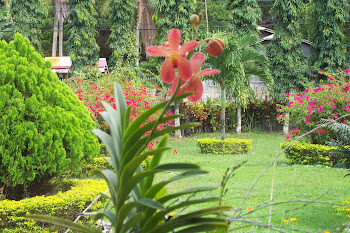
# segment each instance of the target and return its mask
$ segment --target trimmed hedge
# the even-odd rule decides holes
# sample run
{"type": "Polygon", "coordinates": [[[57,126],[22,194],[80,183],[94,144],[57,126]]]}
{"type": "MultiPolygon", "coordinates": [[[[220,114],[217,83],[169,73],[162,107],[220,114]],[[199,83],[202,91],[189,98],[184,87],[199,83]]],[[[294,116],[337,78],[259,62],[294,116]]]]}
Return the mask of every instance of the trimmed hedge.
{"type": "Polygon", "coordinates": [[[197,147],[198,145],[202,153],[223,154],[238,154],[247,153],[252,147],[252,140],[250,139],[235,139],[231,138],[223,140],[207,138],[203,138],[205,139],[196,139],[197,147]]]}
{"type": "MultiPolygon", "coordinates": [[[[7,200],[0,201],[0,228],[5,232],[50,232],[57,231],[59,228],[53,226],[46,229],[41,227],[43,223],[37,223],[32,220],[24,218],[25,215],[30,214],[38,214],[53,215],[57,217],[62,217],[67,219],[74,220],[77,216],[80,213],[101,193],[109,189],[104,181],[94,180],[68,180],[72,185],[71,189],[65,192],[58,192],[58,194],[51,196],[40,196],[24,199],[19,201],[7,200]]],[[[102,202],[97,202],[93,205],[91,210],[95,210],[101,206],[102,202]]]]}
{"type": "MultiPolygon", "coordinates": [[[[329,154],[330,151],[337,148],[323,145],[306,143],[307,142],[296,142],[288,148],[285,152],[286,157],[288,161],[293,164],[314,165],[320,165],[333,166],[335,161],[329,154]]],[[[288,146],[290,142],[285,142],[280,144],[282,149],[288,146]]]]}

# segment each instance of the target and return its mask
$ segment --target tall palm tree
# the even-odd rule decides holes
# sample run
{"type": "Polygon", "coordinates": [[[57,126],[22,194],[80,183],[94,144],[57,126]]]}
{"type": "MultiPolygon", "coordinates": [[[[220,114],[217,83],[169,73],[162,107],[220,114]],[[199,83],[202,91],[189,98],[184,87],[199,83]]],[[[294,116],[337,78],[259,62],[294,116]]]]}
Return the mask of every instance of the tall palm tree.
{"type": "Polygon", "coordinates": [[[54,27],[53,34],[52,53],[52,57],[55,57],[57,53],[57,32],[59,32],[59,57],[63,56],[63,28],[64,18],[68,17],[69,13],[68,8],[69,7],[68,0],[52,0],[52,2],[54,9],[54,27]]]}
{"type": "Polygon", "coordinates": [[[237,126],[236,131],[239,135],[241,132],[241,109],[248,104],[249,97],[253,96],[253,91],[250,86],[250,81],[253,75],[262,79],[265,84],[271,84],[273,81],[268,68],[268,60],[264,54],[254,48],[253,45],[256,41],[255,35],[249,35],[238,38],[231,38],[228,40],[219,35],[215,35],[215,37],[221,37],[225,42],[226,46],[219,58],[222,59],[214,59],[210,58],[207,60],[211,66],[221,71],[221,73],[214,76],[210,76],[208,79],[212,80],[220,85],[221,93],[221,140],[225,140],[225,118],[226,96],[229,95],[234,97],[233,101],[234,101],[237,107],[237,126]]]}

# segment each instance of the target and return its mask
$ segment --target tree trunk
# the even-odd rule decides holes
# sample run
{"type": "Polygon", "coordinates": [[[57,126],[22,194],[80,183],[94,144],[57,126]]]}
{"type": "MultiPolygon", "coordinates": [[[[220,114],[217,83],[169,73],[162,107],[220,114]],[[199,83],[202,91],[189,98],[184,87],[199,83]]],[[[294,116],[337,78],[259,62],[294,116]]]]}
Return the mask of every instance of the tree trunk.
{"type": "MultiPolygon", "coordinates": [[[[180,138],[182,137],[181,132],[181,130],[179,129],[175,131],[175,136],[176,138],[180,138]]],[[[177,100],[175,103],[175,114],[179,114],[179,103],[177,100]]],[[[175,127],[181,126],[180,125],[180,118],[176,118],[175,121],[175,127]]]]}
{"type": "MultiPolygon", "coordinates": [[[[283,133],[284,135],[288,135],[289,131],[289,121],[286,121],[283,125],[283,133]]],[[[289,119],[289,113],[286,113],[285,116],[285,118],[289,119]]]]}
{"type": "MultiPolygon", "coordinates": [[[[62,57],[63,55],[63,20],[64,22],[63,12],[60,12],[59,17],[59,57],[62,57]]],[[[60,11],[62,10],[61,8],[60,11]]]]}
{"type": "Polygon", "coordinates": [[[144,2],[141,0],[139,1],[138,2],[137,19],[136,32],[136,36],[135,34],[136,40],[136,59],[136,66],[139,66],[140,48],[140,32],[142,16],[144,7],[144,2]]]}
{"type": "Polygon", "coordinates": [[[57,37],[58,33],[57,35],[58,29],[58,20],[57,15],[55,12],[54,23],[53,37],[52,48],[52,57],[56,57],[57,51],[57,37]]]}
{"type": "Polygon", "coordinates": [[[226,120],[225,114],[226,96],[224,87],[221,84],[221,140],[225,140],[225,118],[226,120]]]}
{"type": "Polygon", "coordinates": [[[237,135],[241,134],[242,125],[241,122],[241,116],[242,118],[241,113],[242,109],[241,106],[238,106],[237,109],[237,121],[236,134],[239,134],[237,135]]]}

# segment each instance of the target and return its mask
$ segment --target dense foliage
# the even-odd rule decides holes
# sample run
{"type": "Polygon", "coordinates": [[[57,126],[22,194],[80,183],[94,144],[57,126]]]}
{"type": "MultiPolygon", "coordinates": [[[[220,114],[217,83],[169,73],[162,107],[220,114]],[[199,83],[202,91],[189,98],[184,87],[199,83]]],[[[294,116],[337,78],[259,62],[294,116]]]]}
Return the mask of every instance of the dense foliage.
{"type": "Polygon", "coordinates": [[[330,120],[326,119],[324,119],[322,123],[328,123],[326,129],[330,131],[331,136],[332,140],[326,143],[326,145],[338,148],[334,150],[330,153],[336,160],[336,165],[340,167],[343,167],[347,169],[350,169],[350,147],[349,149],[350,141],[350,126],[346,124],[335,121],[330,122],[330,120]]]}
{"type": "Polygon", "coordinates": [[[118,60],[125,63],[133,62],[136,57],[136,43],[135,32],[133,28],[135,24],[135,14],[136,8],[135,1],[131,0],[109,0],[109,22],[111,25],[111,33],[108,39],[108,44],[112,51],[112,55],[109,61],[111,68],[116,64],[118,60]]]}
{"type": "Polygon", "coordinates": [[[267,55],[270,61],[270,67],[271,73],[274,78],[275,82],[271,89],[272,98],[278,101],[285,102],[286,100],[284,93],[295,91],[300,91],[304,86],[307,81],[308,68],[306,59],[301,49],[302,40],[299,31],[299,14],[303,4],[301,0],[276,0],[272,9],[278,19],[278,21],[274,28],[275,33],[271,42],[267,48],[267,55]]]}
{"type": "Polygon", "coordinates": [[[23,37],[28,37],[31,43],[37,51],[41,52],[42,35],[42,31],[41,29],[43,25],[43,21],[46,17],[47,13],[45,9],[40,0],[26,1],[28,0],[11,0],[10,3],[10,16],[15,23],[13,29],[7,30],[7,34],[12,31],[13,34],[18,32],[22,34],[23,37]]]}
{"type": "Polygon", "coordinates": [[[94,5],[92,0],[69,0],[69,18],[70,22],[68,25],[68,30],[69,34],[68,39],[66,43],[68,53],[71,58],[73,63],[72,66],[79,69],[89,65],[95,65],[98,60],[99,56],[99,47],[95,39],[97,32],[95,29],[97,21],[95,18],[96,12],[94,5]]]}
{"type": "Polygon", "coordinates": [[[240,36],[250,34],[248,35],[254,34],[258,39],[258,33],[257,26],[258,28],[258,23],[261,19],[262,12],[256,0],[226,0],[226,8],[231,11],[231,18],[232,22],[230,26],[234,36],[240,36]]]}
{"type": "Polygon", "coordinates": [[[345,0],[326,0],[322,1],[314,1],[314,7],[316,19],[315,24],[315,31],[312,42],[313,42],[310,60],[310,65],[316,74],[319,70],[323,70],[333,72],[340,68],[344,69],[348,67],[349,62],[346,58],[345,52],[346,53],[344,40],[343,27],[345,22],[348,18],[349,14],[349,1],[345,0]]]}
{"type": "Polygon", "coordinates": [[[189,33],[191,32],[191,28],[189,22],[189,18],[192,13],[194,13],[194,1],[190,0],[162,0],[158,1],[150,0],[154,8],[154,16],[153,18],[157,27],[156,41],[160,42],[164,42],[166,38],[167,32],[172,28],[177,28],[181,30],[184,41],[189,41],[189,33]]]}
{"type": "Polygon", "coordinates": [[[15,189],[15,194],[20,197],[30,184],[35,189],[35,184],[46,181],[53,176],[61,173],[68,168],[73,170],[80,169],[82,165],[82,161],[90,159],[98,153],[99,147],[98,141],[90,131],[96,126],[91,119],[88,112],[79,100],[64,83],[60,82],[56,75],[50,71],[50,62],[45,62],[41,56],[31,47],[28,39],[16,34],[15,40],[7,44],[4,40],[0,42],[0,97],[0,114],[3,118],[0,122],[0,154],[1,158],[0,169],[0,186],[5,194],[9,194],[15,189]]]}

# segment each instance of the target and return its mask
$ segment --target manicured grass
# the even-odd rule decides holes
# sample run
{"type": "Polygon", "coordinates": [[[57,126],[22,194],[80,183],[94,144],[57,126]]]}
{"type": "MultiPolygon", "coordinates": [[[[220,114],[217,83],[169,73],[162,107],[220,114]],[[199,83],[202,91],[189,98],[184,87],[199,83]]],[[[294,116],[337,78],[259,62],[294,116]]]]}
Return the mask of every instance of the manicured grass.
{"type": "MultiPolygon", "coordinates": [[[[197,164],[211,173],[207,175],[171,185],[167,188],[169,192],[191,187],[213,185],[219,184],[226,169],[247,160],[235,173],[235,176],[228,183],[228,191],[224,198],[224,203],[237,207],[256,179],[259,175],[281,149],[279,144],[284,141],[284,136],[277,133],[272,134],[262,132],[256,133],[243,134],[239,136],[227,133],[227,137],[253,139],[253,151],[243,155],[224,155],[202,154],[197,147],[194,139],[208,137],[219,138],[219,134],[203,134],[179,139],[171,138],[169,144],[174,149],[165,153],[162,163],[173,162],[189,162],[197,164]]],[[[246,208],[253,208],[270,200],[271,190],[273,179],[273,196],[275,202],[291,200],[313,200],[323,194],[325,194],[318,200],[322,201],[339,203],[344,198],[350,196],[349,178],[343,178],[348,171],[333,168],[304,166],[288,164],[284,155],[280,155],[276,162],[262,177],[242,206],[242,212],[248,212],[246,208]]],[[[333,231],[343,223],[350,220],[347,216],[337,216],[333,211],[333,206],[325,204],[311,204],[301,209],[283,214],[286,210],[301,206],[305,203],[290,203],[282,205],[272,206],[272,213],[277,215],[272,216],[272,224],[284,227],[293,227],[311,232],[333,231]],[[289,220],[294,217],[298,220],[286,223],[282,220],[289,220]]],[[[268,223],[267,217],[259,218],[259,216],[265,216],[269,215],[270,207],[248,214],[250,220],[268,223]]],[[[266,232],[267,230],[254,227],[246,228],[241,232],[266,232]]],[[[242,225],[244,223],[234,222],[232,226],[242,225]]],[[[162,174],[159,179],[170,174],[162,174]]]]}

